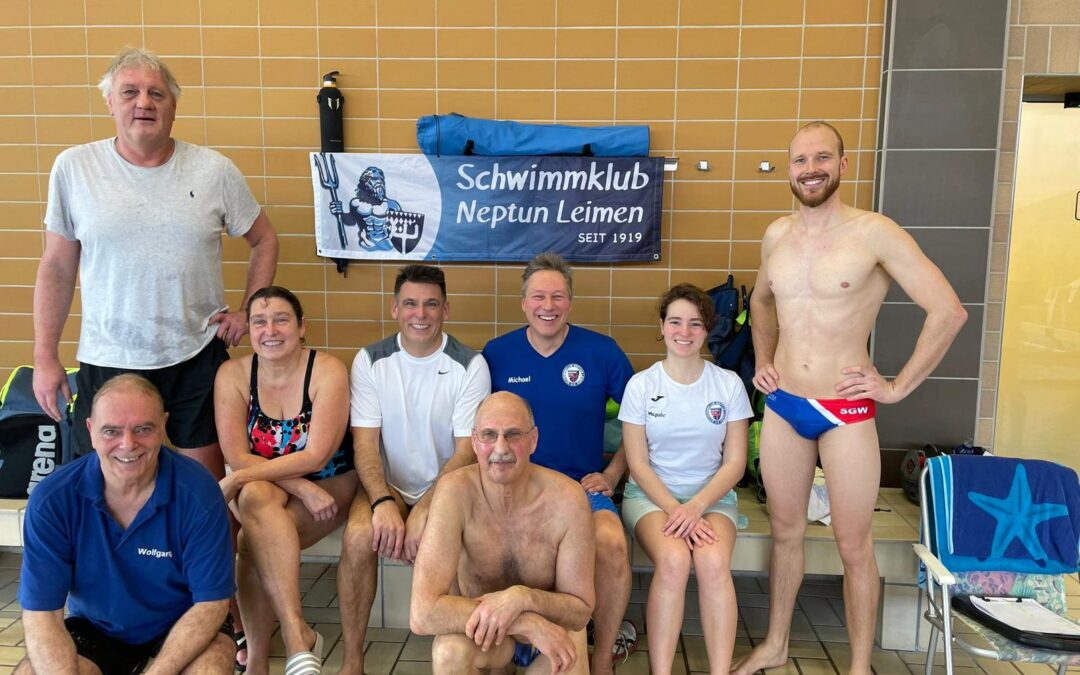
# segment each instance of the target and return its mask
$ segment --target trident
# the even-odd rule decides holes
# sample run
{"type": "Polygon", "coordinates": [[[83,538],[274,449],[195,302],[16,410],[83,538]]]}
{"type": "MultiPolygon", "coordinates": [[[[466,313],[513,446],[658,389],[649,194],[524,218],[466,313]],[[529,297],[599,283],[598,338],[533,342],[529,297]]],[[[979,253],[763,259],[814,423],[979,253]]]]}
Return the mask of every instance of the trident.
{"type": "MultiPolygon", "coordinates": [[[[336,168],[336,163],[332,154],[322,153],[316,153],[314,157],[315,166],[319,174],[321,185],[330,192],[332,202],[339,201],[335,190],[339,185],[339,178],[336,168]]],[[[336,217],[340,242],[343,249],[347,247],[347,236],[341,213],[336,213],[336,217]]]]}

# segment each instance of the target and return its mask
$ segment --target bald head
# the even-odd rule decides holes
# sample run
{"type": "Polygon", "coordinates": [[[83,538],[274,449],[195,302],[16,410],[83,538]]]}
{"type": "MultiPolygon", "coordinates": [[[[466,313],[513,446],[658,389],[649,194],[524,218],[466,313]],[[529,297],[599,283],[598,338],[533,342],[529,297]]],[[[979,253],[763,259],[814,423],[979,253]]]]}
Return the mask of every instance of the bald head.
{"type": "Polygon", "coordinates": [[[478,407],[474,426],[478,429],[484,428],[483,421],[496,412],[503,413],[513,413],[520,416],[522,430],[532,428],[534,424],[534,418],[532,410],[527,401],[519,395],[506,391],[490,394],[478,407]]]}
{"type": "MultiPolygon", "coordinates": [[[[828,131],[835,139],[836,143],[837,157],[844,157],[844,142],[838,130],[830,124],[821,120],[811,122],[801,127],[793,139],[806,132],[821,129],[828,131]]],[[[789,143],[789,156],[791,153],[791,143],[789,143]]]]}

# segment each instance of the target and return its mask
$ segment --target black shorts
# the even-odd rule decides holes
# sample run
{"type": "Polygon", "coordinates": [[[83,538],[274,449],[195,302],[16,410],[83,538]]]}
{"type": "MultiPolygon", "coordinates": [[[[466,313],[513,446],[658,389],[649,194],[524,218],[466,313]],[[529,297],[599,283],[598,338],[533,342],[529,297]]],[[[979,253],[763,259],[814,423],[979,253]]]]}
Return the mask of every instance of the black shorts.
{"type": "Polygon", "coordinates": [[[73,446],[76,456],[82,456],[93,450],[86,422],[90,415],[93,398],[98,389],[114,376],[130,372],[142,375],[152,382],[161,392],[168,417],[166,431],[172,446],[182,449],[191,449],[209,445],[217,441],[214,413],[214,383],[218,366],[229,358],[225,343],[215,336],[199,353],[186,361],[160,369],[146,370],[115,368],[81,364],[76,380],[78,396],[75,403],[73,427],[73,446]]]}
{"type": "MultiPolygon", "coordinates": [[[[83,657],[95,664],[101,671],[103,675],[132,675],[141,672],[149,660],[158,654],[168,635],[168,631],[150,641],[140,644],[131,644],[111,637],[102,632],[87,619],[73,616],[65,619],[65,625],[75,644],[78,655],[83,657]]],[[[218,631],[233,640],[233,622],[231,614],[227,618],[218,631]]]]}

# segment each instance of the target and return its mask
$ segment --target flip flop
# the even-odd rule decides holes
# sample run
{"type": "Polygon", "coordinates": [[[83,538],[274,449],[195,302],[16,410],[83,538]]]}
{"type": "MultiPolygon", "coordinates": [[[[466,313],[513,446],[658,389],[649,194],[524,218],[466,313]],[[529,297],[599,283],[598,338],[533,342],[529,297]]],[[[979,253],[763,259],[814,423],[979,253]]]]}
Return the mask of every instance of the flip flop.
{"type": "Polygon", "coordinates": [[[235,670],[240,673],[245,673],[248,665],[240,663],[238,658],[240,650],[246,650],[246,636],[243,630],[234,633],[233,638],[236,645],[236,650],[238,655],[234,665],[235,670]]]}
{"type": "Polygon", "coordinates": [[[286,662],[284,675],[321,675],[324,644],[324,637],[316,631],[315,643],[310,651],[298,652],[289,657],[286,662]]]}

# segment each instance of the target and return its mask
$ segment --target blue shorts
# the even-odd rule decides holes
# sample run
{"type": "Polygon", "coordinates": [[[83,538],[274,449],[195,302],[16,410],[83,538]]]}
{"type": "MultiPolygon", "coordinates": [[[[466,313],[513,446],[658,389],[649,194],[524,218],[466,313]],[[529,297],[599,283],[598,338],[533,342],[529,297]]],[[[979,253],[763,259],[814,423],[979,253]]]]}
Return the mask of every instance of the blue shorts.
{"type": "Polygon", "coordinates": [[[528,643],[524,643],[516,642],[513,656],[511,662],[516,666],[522,668],[526,668],[534,661],[536,657],[540,655],[540,651],[528,643]]]}
{"type": "Polygon", "coordinates": [[[604,510],[610,511],[618,517],[619,512],[614,503],[610,497],[600,492],[587,492],[587,496],[589,501],[590,507],[593,513],[604,510]]]}
{"type": "Polygon", "coordinates": [[[842,398],[832,399],[815,399],[803,398],[778,389],[766,396],[766,405],[789,424],[799,435],[809,440],[816,440],[824,433],[838,427],[863,421],[873,419],[875,415],[875,402],[870,399],[851,400],[842,398]]]}

